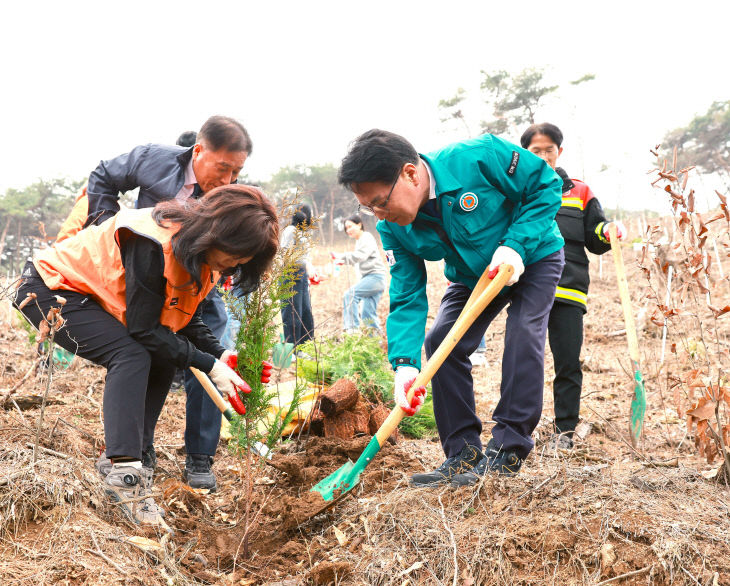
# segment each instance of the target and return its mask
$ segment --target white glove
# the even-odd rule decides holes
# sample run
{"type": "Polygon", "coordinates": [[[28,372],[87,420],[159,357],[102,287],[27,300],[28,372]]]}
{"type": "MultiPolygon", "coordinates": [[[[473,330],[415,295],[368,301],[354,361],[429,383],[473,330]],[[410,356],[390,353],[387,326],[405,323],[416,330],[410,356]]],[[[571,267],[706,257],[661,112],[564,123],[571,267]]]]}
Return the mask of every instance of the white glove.
{"type": "Polygon", "coordinates": [[[404,365],[397,368],[395,374],[395,383],[394,396],[396,404],[409,416],[415,415],[421,409],[426,397],[426,391],[425,387],[421,387],[416,390],[410,403],[407,400],[407,395],[413,382],[419,373],[419,370],[414,367],[404,365]]]}
{"type": "Polygon", "coordinates": [[[524,273],[524,264],[520,255],[512,248],[505,246],[499,246],[494,253],[489,266],[493,271],[498,268],[501,264],[509,264],[514,268],[514,272],[507,284],[508,286],[516,283],[521,275],[524,273]]]}
{"type": "Polygon", "coordinates": [[[605,223],[603,227],[603,234],[606,240],[610,242],[609,228],[612,224],[616,226],[617,232],[618,240],[624,240],[627,235],[627,230],[624,224],[620,221],[615,220],[615,221],[605,223]]]}
{"type": "MultiPolygon", "coordinates": [[[[248,386],[234,370],[225,364],[222,360],[218,359],[209,373],[211,380],[221,393],[230,396],[236,396],[236,387],[243,387],[248,386]]],[[[220,358],[226,357],[226,350],[220,358]]]]}

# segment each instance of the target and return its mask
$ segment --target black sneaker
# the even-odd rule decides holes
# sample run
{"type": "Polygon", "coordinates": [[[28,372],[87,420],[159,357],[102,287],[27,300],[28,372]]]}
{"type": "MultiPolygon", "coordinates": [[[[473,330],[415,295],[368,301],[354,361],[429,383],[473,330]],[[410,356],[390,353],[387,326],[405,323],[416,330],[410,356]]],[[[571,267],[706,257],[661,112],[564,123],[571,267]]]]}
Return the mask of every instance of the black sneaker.
{"type": "Polygon", "coordinates": [[[480,460],[484,458],[484,455],[476,446],[466,445],[459,455],[446,459],[444,463],[435,470],[428,473],[414,474],[410,480],[410,485],[417,487],[432,486],[447,483],[456,475],[472,469],[480,460]]]}
{"type": "Polygon", "coordinates": [[[508,476],[515,476],[519,471],[524,460],[519,457],[515,451],[503,449],[500,445],[498,448],[496,441],[492,438],[487,445],[483,459],[470,470],[464,473],[454,475],[451,479],[452,486],[467,486],[475,484],[488,472],[495,472],[499,475],[508,476]]]}
{"type": "Polygon", "coordinates": [[[156,470],[157,459],[156,452],[154,446],[152,444],[143,450],[142,455],[142,466],[152,470],[156,470]]]}
{"type": "Polygon", "coordinates": [[[207,489],[211,492],[215,492],[217,488],[217,484],[215,476],[211,470],[211,466],[213,462],[213,457],[202,454],[187,454],[185,469],[183,476],[186,481],[191,488],[202,489],[207,489]]]}

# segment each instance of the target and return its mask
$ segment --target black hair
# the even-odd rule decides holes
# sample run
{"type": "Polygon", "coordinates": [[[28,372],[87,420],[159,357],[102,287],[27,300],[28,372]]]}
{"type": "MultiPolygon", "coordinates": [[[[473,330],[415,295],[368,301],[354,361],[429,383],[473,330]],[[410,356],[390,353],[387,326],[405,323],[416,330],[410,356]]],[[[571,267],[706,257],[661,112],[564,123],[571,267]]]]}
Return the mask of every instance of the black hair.
{"type": "Polygon", "coordinates": [[[309,205],[303,204],[298,207],[292,217],[291,225],[295,226],[299,226],[308,227],[312,225],[312,211],[309,205]]]}
{"type": "Polygon", "coordinates": [[[205,142],[208,147],[213,151],[226,150],[232,152],[246,152],[249,156],[252,151],[252,141],[245,127],[238,121],[232,118],[223,116],[211,116],[203,125],[198,134],[198,142],[205,142]]]}
{"type": "Polygon", "coordinates": [[[188,148],[193,146],[196,142],[197,138],[197,133],[194,131],[186,131],[181,133],[176,141],[176,145],[188,148]]]}
{"type": "Polygon", "coordinates": [[[359,224],[362,227],[364,227],[362,219],[360,215],[358,214],[352,214],[352,215],[348,217],[345,221],[349,221],[355,224],[359,224]]]}
{"type": "Polygon", "coordinates": [[[417,165],[419,161],[418,153],[410,142],[401,136],[388,131],[377,129],[372,129],[359,136],[350,144],[348,152],[342,161],[338,174],[338,182],[351,191],[354,184],[366,182],[375,182],[392,183],[396,178],[405,164],[410,163],[417,165]]]}
{"type": "Polygon", "coordinates": [[[247,185],[231,184],[215,188],[198,199],[189,199],[184,202],[174,199],[159,203],[154,209],[153,218],[160,226],[166,226],[168,222],[179,225],[179,229],[172,238],[173,255],[189,274],[198,291],[202,288],[201,271],[208,250],[215,249],[237,257],[253,257],[250,261],[224,272],[224,276],[233,275],[234,286],[239,287],[244,295],[258,288],[262,276],[269,268],[278,249],[279,227],[275,208],[259,189],[247,185]]]}
{"type": "Polygon", "coordinates": [[[554,144],[559,148],[561,147],[563,140],[563,135],[560,129],[556,125],[546,122],[539,124],[533,124],[525,130],[520,139],[521,146],[524,148],[528,148],[533,138],[537,134],[541,134],[546,136],[551,139],[554,144]]]}

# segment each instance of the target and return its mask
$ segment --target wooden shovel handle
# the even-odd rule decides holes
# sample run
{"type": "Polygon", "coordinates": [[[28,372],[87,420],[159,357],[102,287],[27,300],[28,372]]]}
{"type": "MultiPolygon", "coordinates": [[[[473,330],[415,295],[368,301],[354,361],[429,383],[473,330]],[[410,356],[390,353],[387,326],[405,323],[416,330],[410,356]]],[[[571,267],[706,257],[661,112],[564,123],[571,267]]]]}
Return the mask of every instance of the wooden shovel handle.
{"type": "Polygon", "coordinates": [[[209,396],[224,415],[229,409],[231,409],[229,404],[225,400],[210,380],[208,376],[197,368],[190,367],[190,371],[194,374],[209,396]]]}
{"type": "Polygon", "coordinates": [[[616,226],[612,222],[609,226],[609,238],[613,254],[616,271],[616,275],[623,312],[630,358],[637,363],[639,362],[639,348],[637,335],[631,302],[621,248],[618,237],[616,226]]]}
{"type": "MultiPolygon", "coordinates": [[[[456,321],[447,335],[416,377],[410,389],[406,399],[410,402],[416,389],[428,384],[438,369],[476,319],[507,283],[515,271],[511,265],[503,264],[493,280],[488,279],[489,266],[485,271],[456,321]],[[477,291],[477,286],[481,291],[477,291]],[[475,297],[474,293],[479,293],[475,297]]],[[[384,444],[406,414],[397,404],[376,433],[376,437],[380,446],[384,444]]]]}

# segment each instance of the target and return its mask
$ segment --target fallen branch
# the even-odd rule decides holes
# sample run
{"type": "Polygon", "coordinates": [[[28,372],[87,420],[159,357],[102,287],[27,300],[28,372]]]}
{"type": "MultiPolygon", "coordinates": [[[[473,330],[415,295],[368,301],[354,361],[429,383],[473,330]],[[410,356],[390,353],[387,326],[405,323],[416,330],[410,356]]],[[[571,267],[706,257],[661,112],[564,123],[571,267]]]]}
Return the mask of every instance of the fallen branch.
{"type": "Polygon", "coordinates": [[[606,580],[599,582],[594,586],[601,586],[627,578],[633,576],[642,574],[652,569],[653,565],[638,570],[622,574],[606,580]]]}
{"type": "Polygon", "coordinates": [[[87,552],[97,555],[103,559],[112,566],[118,571],[125,576],[129,576],[128,572],[122,568],[101,551],[95,535],[92,530],[91,536],[95,546],[98,549],[94,550],[90,549],[86,549],[87,552]]]}

